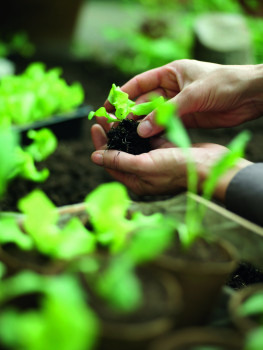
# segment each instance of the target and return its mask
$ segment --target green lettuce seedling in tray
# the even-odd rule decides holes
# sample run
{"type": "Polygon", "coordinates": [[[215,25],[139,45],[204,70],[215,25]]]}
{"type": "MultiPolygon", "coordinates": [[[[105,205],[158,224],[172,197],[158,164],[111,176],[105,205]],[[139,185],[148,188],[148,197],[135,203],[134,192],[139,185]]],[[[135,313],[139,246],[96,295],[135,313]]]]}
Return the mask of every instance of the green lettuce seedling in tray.
{"type": "Polygon", "coordinates": [[[49,118],[53,115],[70,111],[84,102],[84,92],[80,83],[76,82],[69,86],[61,76],[62,71],[60,68],[46,69],[43,63],[36,62],[29,65],[23,73],[19,75],[4,76],[0,81],[0,121],[4,119],[12,125],[22,125],[49,118]]]}

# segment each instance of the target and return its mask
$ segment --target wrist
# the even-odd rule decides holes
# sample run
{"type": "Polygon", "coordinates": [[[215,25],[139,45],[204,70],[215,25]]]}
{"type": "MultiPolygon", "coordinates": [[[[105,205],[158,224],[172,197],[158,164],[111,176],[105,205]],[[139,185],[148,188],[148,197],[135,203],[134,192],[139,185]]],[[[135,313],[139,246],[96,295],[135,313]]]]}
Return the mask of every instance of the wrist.
{"type": "Polygon", "coordinates": [[[246,167],[252,164],[253,163],[249,161],[244,159],[240,159],[240,161],[231,169],[224,174],[219,180],[215,189],[214,193],[214,197],[224,203],[228,186],[230,185],[230,183],[237,173],[246,167]]]}

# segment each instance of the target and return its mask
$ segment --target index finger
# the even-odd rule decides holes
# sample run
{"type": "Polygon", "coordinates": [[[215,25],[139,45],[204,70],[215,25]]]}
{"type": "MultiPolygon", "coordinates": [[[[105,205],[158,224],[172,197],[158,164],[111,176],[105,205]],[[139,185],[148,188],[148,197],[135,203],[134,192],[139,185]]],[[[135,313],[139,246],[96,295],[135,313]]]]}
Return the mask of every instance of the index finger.
{"type": "MultiPolygon", "coordinates": [[[[165,69],[165,66],[161,66],[163,67],[156,68],[137,75],[131,79],[121,87],[121,90],[129,94],[129,99],[134,99],[148,92],[155,90],[159,87],[162,86],[166,77],[168,70],[165,69]]],[[[110,101],[106,100],[104,106],[108,112],[113,111],[114,107],[108,102],[110,101]]]]}

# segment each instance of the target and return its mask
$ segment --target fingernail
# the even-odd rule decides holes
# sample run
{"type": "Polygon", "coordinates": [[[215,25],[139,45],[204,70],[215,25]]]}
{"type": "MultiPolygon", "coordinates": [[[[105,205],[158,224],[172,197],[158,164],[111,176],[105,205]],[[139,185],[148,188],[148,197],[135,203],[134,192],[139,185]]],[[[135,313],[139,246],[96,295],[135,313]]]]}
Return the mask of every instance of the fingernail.
{"type": "Polygon", "coordinates": [[[101,153],[97,152],[96,152],[92,154],[92,161],[96,164],[102,166],[103,164],[103,155],[101,153]]]}
{"type": "Polygon", "coordinates": [[[145,137],[150,136],[151,133],[153,129],[152,124],[151,125],[150,121],[146,120],[144,121],[143,121],[139,124],[138,129],[137,131],[140,136],[145,137]]]}

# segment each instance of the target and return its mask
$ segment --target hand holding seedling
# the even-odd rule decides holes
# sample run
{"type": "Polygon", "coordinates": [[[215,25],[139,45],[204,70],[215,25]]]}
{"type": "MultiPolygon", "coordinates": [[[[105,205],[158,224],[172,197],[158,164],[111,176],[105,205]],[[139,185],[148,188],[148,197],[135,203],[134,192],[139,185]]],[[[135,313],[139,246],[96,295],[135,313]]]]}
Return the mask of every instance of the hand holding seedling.
{"type": "MultiPolygon", "coordinates": [[[[207,128],[230,127],[261,116],[263,111],[263,65],[246,65],[238,66],[222,65],[192,60],[178,60],[164,66],[148,71],[136,76],[126,83],[121,89],[128,93],[130,99],[136,100],[136,103],[146,102],[153,93],[163,96],[168,99],[174,104],[178,106],[178,113],[187,128],[207,128]]],[[[141,137],[149,137],[157,134],[163,129],[154,123],[154,111],[145,117],[138,127],[138,132],[141,137]]],[[[107,99],[105,106],[108,112],[114,110],[107,99]]],[[[103,121],[97,121],[104,127],[103,121]]]]}
{"type": "Polygon", "coordinates": [[[170,103],[161,103],[156,108],[156,122],[161,126],[166,128],[166,132],[169,142],[160,137],[151,138],[152,151],[135,156],[117,151],[105,151],[106,147],[107,137],[105,131],[101,125],[95,124],[92,128],[92,136],[93,142],[97,151],[92,154],[92,159],[96,164],[106,167],[115,178],[123,183],[133,191],[138,194],[173,194],[182,189],[189,188],[187,189],[196,193],[197,187],[204,191],[204,195],[207,199],[213,194],[224,201],[226,190],[233,176],[241,169],[252,163],[242,158],[245,145],[249,139],[249,133],[243,132],[232,141],[229,150],[222,146],[207,143],[191,145],[190,140],[180,118],[176,117],[176,108],[170,103]],[[203,183],[207,185],[202,189],[203,183]],[[176,144],[180,148],[175,147],[176,144]]]}
{"type": "MultiPolygon", "coordinates": [[[[124,184],[135,193],[141,195],[175,194],[187,188],[187,160],[181,149],[176,147],[171,143],[159,138],[152,141],[153,150],[147,153],[135,156],[127,153],[111,150],[105,150],[107,140],[106,135],[103,129],[99,124],[93,125],[92,134],[94,145],[97,150],[92,155],[92,161],[98,165],[104,166],[113,177],[124,184]]],[[[192,145],[191,151],[192,159],[194,159],[198,174],[200,187],[209,174],[211,168],[221,156],[227,152],[227,148],[216,144],[205,143],[192,145]]],[[[243,159],[230,171],[221,179],[217,186],[215,194],[219,199],[224,200],[226,189],[233,176],[242,168],[251,163],[243,159]]]]}

